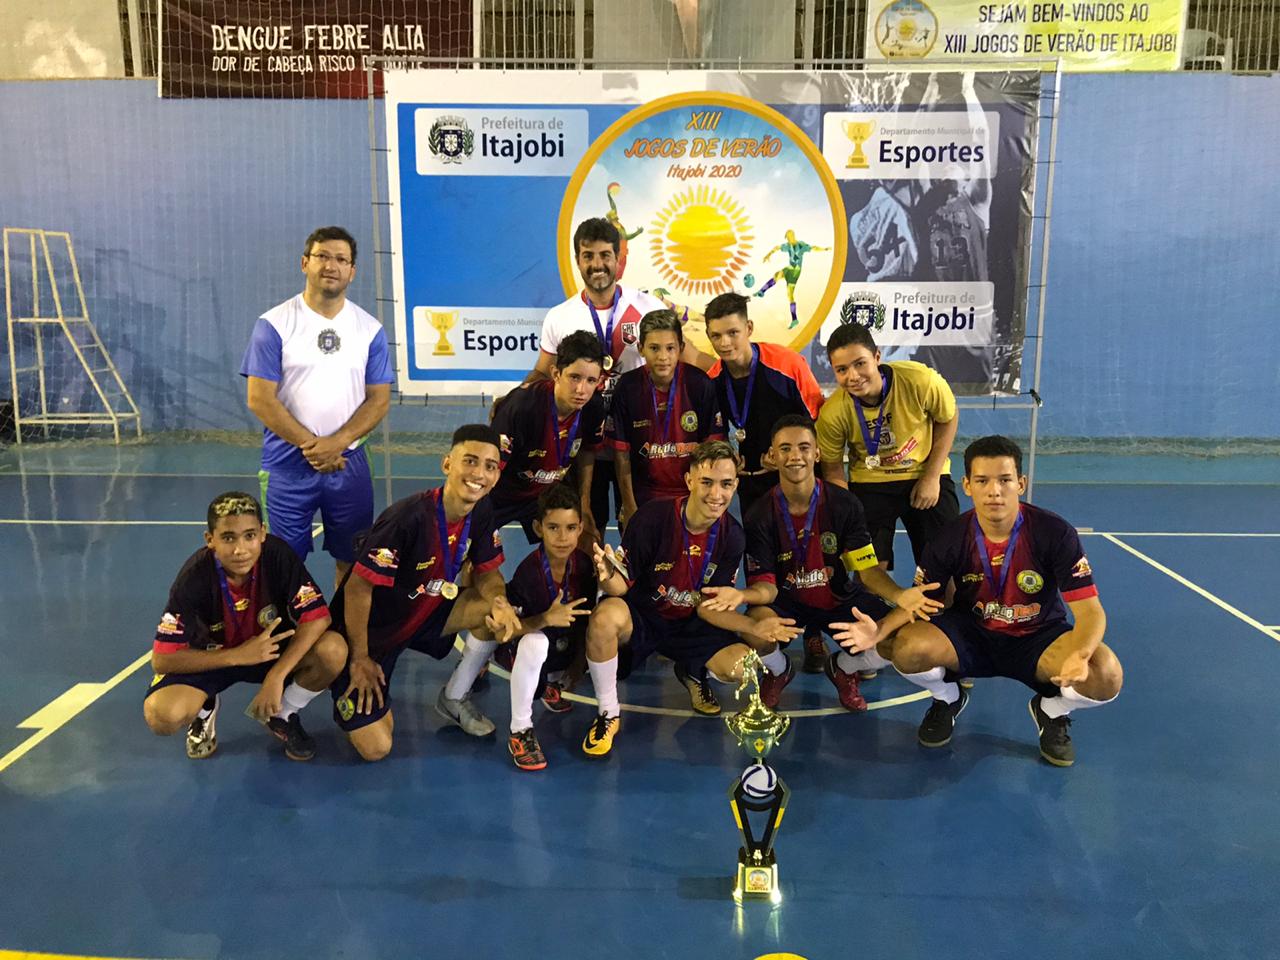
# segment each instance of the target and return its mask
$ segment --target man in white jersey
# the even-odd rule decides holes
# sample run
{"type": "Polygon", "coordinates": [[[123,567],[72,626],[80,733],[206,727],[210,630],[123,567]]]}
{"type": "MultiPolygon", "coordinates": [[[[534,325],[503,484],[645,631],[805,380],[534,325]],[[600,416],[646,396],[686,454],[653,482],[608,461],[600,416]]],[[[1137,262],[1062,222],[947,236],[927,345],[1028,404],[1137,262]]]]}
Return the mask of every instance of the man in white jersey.
{"type": "Polygon", "coordinates": [[[260,476],[263,502],[271,532],[286,541],[304,560],[312,548],[311,525],[319,509],[325,532],[325,549],[335,558],[339,583],[354,559],[354,536],[373,525],[372,479],[362,442],[387,413],[393,377],[385,333],[375,318],[346,299],[346,291],[355,275],[356,242],[344,228],[334,226],[319,228],[308,237],[300,266],[307,280],[304,291],[264,313],[257,321],[240,372],[247,380],[247,406],[265,424],[260,476]]]}
{"type": "MultiPolygon", "coordinates": [[[[525,383],[551,378],[557,350],[562,338],[581,329],[592,332],[600,339],[604,353],[604,369],[599,388],[603,395],[607,414],[619,375],[644,364],[638,347],[640,319],[652,310],[665,310],[665,305],[647,292],[623,287],[617,282],[619,252],[621,239],[617,228],[607,218],[590,218],[577,225],[573,239],[575,258],[585,289],[549,310],[543,321],[539,358],[525,383]]],[[[604,449],[597,454],[592,480],[591,513],[598,523],[604,524],[617,512],[609,510],[609,489],[613,486],[615,507],[620,504],[611,456],[604,449]]],[[[705,369],[710,361],[686,341],[682,359],[705,369]]]]}

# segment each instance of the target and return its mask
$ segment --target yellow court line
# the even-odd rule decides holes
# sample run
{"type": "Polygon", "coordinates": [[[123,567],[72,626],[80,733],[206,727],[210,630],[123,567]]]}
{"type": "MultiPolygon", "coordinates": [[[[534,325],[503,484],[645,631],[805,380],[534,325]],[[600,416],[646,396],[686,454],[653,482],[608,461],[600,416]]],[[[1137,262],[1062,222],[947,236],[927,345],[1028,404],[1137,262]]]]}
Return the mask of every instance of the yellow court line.
{"type": "Polygon", "coordinates": [[[1280,637],[1272,630],[1257,620],[1169,568],[1110,534],[1103,534],[1105,538],[1204,598],[1274,640],[1280,641],[1280,637]]]}
{"type": "Polygon", "coordinates": [[[66,955],[35,952],[0,950],[0,960],[127,960],[127,958],[112,958],[92,957],[77,955],[66,955]]]}
{"type": "MultiPolygon", "coordinates": [[[[102,696],[150,661],[152,654],[148,651],[103,683],[78,683],[18,725],[19,729],[36,729],[35,733],[0,758],[0,774],[15,763],[41,742],[49,737],[102,696]]],[[[0,951],[0,960],[7,960],[8,955],[0,951]]],[[[40,956],[35,954],[22,954],[18,956],[40,956]]]]}

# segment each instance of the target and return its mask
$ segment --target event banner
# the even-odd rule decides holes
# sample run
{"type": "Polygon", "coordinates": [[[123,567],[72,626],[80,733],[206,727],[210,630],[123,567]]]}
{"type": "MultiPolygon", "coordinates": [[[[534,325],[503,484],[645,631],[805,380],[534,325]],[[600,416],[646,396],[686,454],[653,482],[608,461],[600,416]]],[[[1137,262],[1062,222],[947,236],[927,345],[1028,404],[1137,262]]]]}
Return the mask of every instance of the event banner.
{"type": "Polygon", "coordinates": [[[1023,59],[1060,60],[1065,71],[1179,70],[1187,0],[1150,0],[1146,2],[1015,2],[990,3],[973,0],[870,0],[866,26],[866,55],[904,63],[961,58],[998,64],[1023,59]]]}
{"type": "Polygon", "coordinates": [[[622,286],[647,290],[689,319],[685,335],[710,354],[701,314],[709,299],[732,290],[748,296],[755,338],[803,351],[821,382],[833,381],[822,343],[841,322],[869,326],[887,359],[915,359],[934,365],[964,396],[1018,393],[1023,340],[1040,73],[895,73],[530,71],[526,72],[387,71],[385,100],[399,390],[406,395],[494,395],[520,383],[538,360],[542,320],[548,309],[583,290],[572,247],[573,228],[587,217],[606,217],[620,232],[619,275],[622,286]]]}
{"type": "MultiPolygon", "coordinates": [[[[440,56],[466,58],[472,55],[472,0],[345,0],[340,4],[327,0],[292,0],[288,3],[265,3],[260,0],[160,0],[160,95],[166,97],[358,98],[367,96],[369,59],[440,56]]],[[[382,68],[395,61],[375,59],[375,93],[381,94],[382,68]]]]}

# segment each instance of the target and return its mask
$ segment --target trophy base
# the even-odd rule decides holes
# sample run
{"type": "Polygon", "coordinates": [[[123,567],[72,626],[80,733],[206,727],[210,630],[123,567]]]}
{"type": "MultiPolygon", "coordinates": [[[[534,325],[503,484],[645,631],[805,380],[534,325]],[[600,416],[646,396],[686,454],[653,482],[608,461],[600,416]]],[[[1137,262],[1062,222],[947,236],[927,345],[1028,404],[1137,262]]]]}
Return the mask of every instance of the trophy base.
{"type": "Polygon", "coordinates": [[[774,904],[780,903],[782,898],[778,880],[778,870],[775,856],[771,850],[760,862],[750,859],[744,849],[740,848],[735,883],[733,891],[733,899],[738,903],[750,900],[765,900],[774,904]]]}

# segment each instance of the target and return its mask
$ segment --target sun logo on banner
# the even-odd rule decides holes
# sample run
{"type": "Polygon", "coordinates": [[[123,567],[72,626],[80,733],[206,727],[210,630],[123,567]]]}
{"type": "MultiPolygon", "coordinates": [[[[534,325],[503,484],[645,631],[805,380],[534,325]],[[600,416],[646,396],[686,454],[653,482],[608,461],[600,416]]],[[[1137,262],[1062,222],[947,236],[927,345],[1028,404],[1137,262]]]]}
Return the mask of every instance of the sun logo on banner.
{"type": "Polygon", "coordinates": [[[705,298],[731,290],[736,279],[748,262],[754,239],[747,214],[741,205],[725,191],[704,185],[689,188],[667,201],[652,222],[651,260],[666,284],[705,298]]]}

